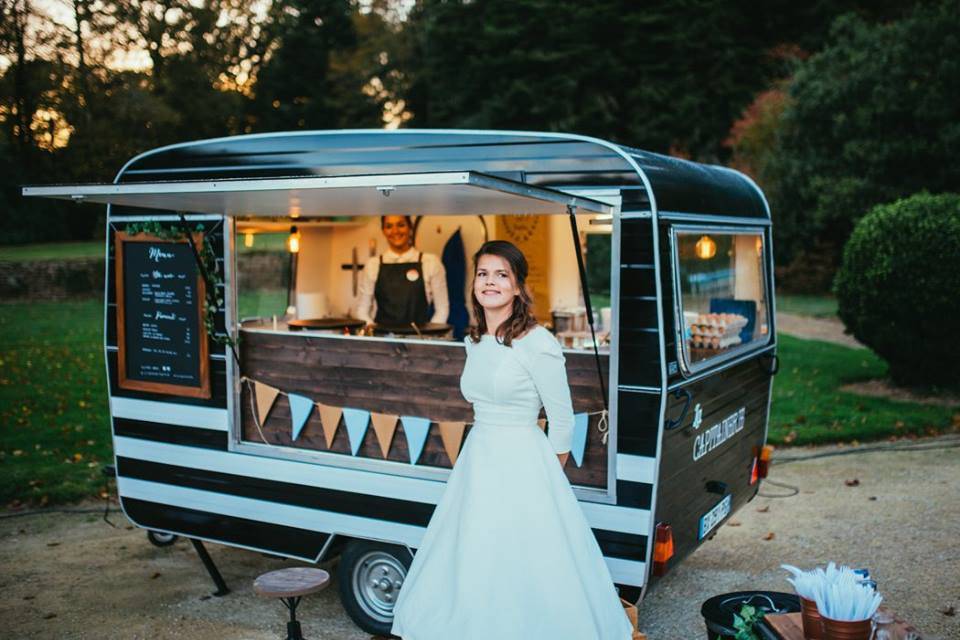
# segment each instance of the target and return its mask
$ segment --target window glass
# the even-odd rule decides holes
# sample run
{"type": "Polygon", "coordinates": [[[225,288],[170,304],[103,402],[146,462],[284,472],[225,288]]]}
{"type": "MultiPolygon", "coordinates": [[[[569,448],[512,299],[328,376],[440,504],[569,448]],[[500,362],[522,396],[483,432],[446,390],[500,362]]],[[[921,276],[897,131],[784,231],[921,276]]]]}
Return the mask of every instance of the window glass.
{"type": "Polygon", "coordinates": [[[723,356],[752,344],[759,346],[768,341],[769,328],[763,256],[763,235],[759,232],[676,231],[676,243],[680,308],[683,323],[682,352],[687,369],[701,368],[711,358],[723,356]]]}
{"type": "Polygon", "coordinates": [[[238,315],[240,319],[283,317],[288,305],[288,287],[291,270],[291,255],[288,250],[289,233],[252,231],[241,230],[237,235],[236,248],[238,307],[238,315]]]}

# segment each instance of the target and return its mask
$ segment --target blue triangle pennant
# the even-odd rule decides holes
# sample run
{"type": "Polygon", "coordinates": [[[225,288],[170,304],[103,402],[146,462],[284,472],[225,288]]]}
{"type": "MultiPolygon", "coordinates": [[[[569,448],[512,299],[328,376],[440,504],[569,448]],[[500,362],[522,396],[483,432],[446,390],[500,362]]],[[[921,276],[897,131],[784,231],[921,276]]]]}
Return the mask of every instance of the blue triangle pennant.
{"type": "Polygon", "coordinates": [[[419,458],[424,447],[426,439],[428,435],[431,422],[429,419],[417,417],[402,416],[401,419],[408,446],[410,461],[411,464],[415,464],[419,458]]]}
{"type": "Polygon", "coordinates": [[[573,434],[571,446],[571,452],[575,462],[578,467],[582,466],[586,443],[589,420],[589,415],[586,413],[580,413],[574,415],[574,421],[573,434]]]}
{"type": "Polygon", "coordinates": [[[343,408],[343,418],[347,428],[351,449],[352,456],[356,456],[361,445],[369,424],[370,412],[365,410],[349,408],[343,408]]]}
{"type": "Polygon", "coordinates": [[[313,401],[309,398],[295,394],[289,392],[288,397],[291,412],[292,422],[292,438],[295,442],[302,431],[311,412],[314,406],[313,401]]]}

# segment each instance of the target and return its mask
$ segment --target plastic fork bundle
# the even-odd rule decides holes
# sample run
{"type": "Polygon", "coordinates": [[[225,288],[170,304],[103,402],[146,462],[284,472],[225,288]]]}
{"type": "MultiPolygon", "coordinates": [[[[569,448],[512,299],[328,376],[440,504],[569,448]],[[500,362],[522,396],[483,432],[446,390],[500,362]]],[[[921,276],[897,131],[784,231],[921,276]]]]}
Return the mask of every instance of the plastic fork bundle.
{"type": "Polygon", "coordinates": [[[780,565],[794,575],[789,581],[800,596],[816,603],[820,615],[836,620],[845,621],[860,621],[870,619],[880,605],[882,598],[873,587],[865,583],[864,579],[850,568],[830,562],[826,569],[818,568],[808,571],[804,571],[790,565],[780,565]]]}

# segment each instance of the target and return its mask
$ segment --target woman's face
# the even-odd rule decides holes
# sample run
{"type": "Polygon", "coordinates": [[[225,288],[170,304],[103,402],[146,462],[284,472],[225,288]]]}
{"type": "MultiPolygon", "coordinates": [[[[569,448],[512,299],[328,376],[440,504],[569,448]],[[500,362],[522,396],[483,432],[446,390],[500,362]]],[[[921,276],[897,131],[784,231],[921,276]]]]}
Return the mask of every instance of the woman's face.
{"type": "Polygon", "coordinates": [[[382,226],[382,230],[386,238],[391,249],[398,253],[406,251],[412,244],[411,238],[412,234],[412,229],[404,216],[386,216],[383,221],[382,226]]]}
{"type": "Polygon", "coordinates": [[[474,294],[483,308],[491,311],[512,304],[514,299],[519,293],[516,278],[508,262],[500,256],[487,254],[480,256],[476,269],[474,284],[474,294]]]}

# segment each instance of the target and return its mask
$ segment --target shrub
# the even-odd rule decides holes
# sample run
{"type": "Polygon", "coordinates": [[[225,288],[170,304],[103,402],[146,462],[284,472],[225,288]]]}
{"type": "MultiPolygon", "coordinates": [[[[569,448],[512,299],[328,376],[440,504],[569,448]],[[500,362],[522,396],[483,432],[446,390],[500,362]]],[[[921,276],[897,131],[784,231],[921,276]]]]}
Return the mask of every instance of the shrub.
{"type": "Polygon", "coordinates": [[[892,379],[901,384],[939,384],[954,387],[960,386],[960,277],[960,195],[921,193],[889,204],[876,206],[856,226],[844,250],[842,264],[835,281],[840,317],[853,335],[889,363],[892,379]]]}

